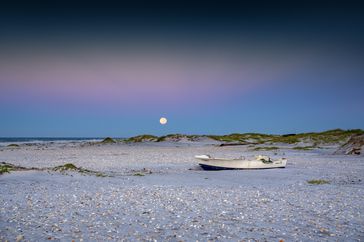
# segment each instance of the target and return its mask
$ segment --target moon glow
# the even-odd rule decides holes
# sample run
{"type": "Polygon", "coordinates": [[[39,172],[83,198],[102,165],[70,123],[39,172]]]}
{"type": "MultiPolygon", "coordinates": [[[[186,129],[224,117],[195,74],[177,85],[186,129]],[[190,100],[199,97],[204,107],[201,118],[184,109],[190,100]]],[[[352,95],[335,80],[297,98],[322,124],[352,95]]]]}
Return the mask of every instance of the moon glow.
{"type": "Polygon", "coordinates": [[[161,125],[163,125],[167,124],[167,119],[165,117],[161,117],[159,121],[161,125]]]}

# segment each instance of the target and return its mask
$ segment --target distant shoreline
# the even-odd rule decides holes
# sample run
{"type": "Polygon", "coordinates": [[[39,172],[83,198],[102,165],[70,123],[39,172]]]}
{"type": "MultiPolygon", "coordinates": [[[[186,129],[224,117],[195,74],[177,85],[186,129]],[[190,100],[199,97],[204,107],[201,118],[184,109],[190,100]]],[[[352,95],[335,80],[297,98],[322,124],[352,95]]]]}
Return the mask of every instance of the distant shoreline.
{"type": "MultiPolygon", "coordinates": [[[[298,136],[314,134],[325,134],[334,133],[338,134],[343,133],[363,134],[364,130],[360,129],[334,129],[318,132],[305,132],[299,133],[277,134],[260,133],[252,132],[239,133],[219,134],[195,134],[173,133],[159,136],[150,134],[141,134],[133,136],[127,137],[119,137],[109,136],[116,140],[125,140],[145,136],[161,138],[166,137],[180,136],[191,137],[224,137],[236,135],[246,136],[247,135],[277,136],[285,137],[292,136],[298,136]]],[[[107,136],[93,137],[41,137],[37,136],[31,137],[24,137],[18,136],[20,137],[0,137],[0,142],[7,142],[12,141],[16,142],[31,141],[77,141],[98,140],[103,140],[107,136]]]]}
{"type": "Polygon", "coordinates": [[[353,136],[364,134],[364,130],[360,129],[351,129],[349,130],[335,129],[321,132],[314,132],[291,134],[276,135],[257,133],[235,133],[223,135],[201,135],[171,134],[158,136],[147,134],[140,135],[127,138],[101,137],[83,138],[85,137],[18,137],[0,138],[0,146],[6,146],[28,144],[66,143],[78,143],[101,144],[112,144],[123,143],[127,144],[138,143],[143,143],[147,142],[152,143],[166,142],[191,143],[212,143],[223,146],[230,145],[261,145],[284,144],[292,144],[303,145],[306,147],[316,147],[333,144],[342,144],[348,141],[353,136]]]}

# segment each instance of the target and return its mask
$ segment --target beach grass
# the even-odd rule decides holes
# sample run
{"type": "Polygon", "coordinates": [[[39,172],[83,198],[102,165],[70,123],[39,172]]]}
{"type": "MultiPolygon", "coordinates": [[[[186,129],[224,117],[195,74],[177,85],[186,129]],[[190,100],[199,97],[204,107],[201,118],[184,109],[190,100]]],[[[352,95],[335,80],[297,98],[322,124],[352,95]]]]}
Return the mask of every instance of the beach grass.
{"type": "MultiPolygon", "coordinates": [[[[224,135],[197,135],[175,134],[170,134],[162,136],[158,136],[147,134],[130,137],[124,141],[128,143],[149,142],[178,141],[184,139],[191,141],[195,141],[202,137],[225,143],[258,144],[276,144],[280,143],[285,144],[296,144],[301,142],[315,144],[311,147],[323,144],[333,144],[346,142],[351,136],[359,134],[364,134],[364,130],[358,129],[347,130],[337,129],[320,132],[315,132],[292,134],[274,135],[276,134],[248,133],[235,133],[224,135]]],[[[302,149],[312,149],[308,146],[302,149]]]]}
{"type": "Polygon", "coordinates": [[[328,184],[331,183],[327,180],[321,179],[316,179],[318,180],[312,179],[314,180],[308,180],[307,183],[313,185],[317,185],[328,184]]]}
{"type": "Polygon", "coordinates": [[[170,141],[177,141],[182,139],[186,139],[192,141],[196,140],[200,137],[202,137],[205,135],[194,135],[176,134],[169,134],[167,135],[158,137],[157,140],[157,142],[170,141]]]}
{"type": "Polygon", "coordinates": [[[116,143],[116,141],[110,137],[106,137],[103,141],[99,142],[102,144],[107,144],[116,143]]]}
{"type": "Polygon", "coordinates": [[[147,134],[143,134],[145,135],[140,135],[132,137],[129,138],[124,141],[127,143],[135,143],[139,142],[154,141],[158,141],[158,136],[151,135],[147,134]]]}
{"type": "Polygon", "coordinates": [[[0,175],[4,173],[10,173],[11,170],[12,172],[12,166],[5,164],[1,164],[0,167],[0,175]]]}
{"type": "MultiPolygon", "coordinates": [[[[295,144],[300,142],[313,143],[313,145],[302,148],[307,150],[313,148],[319,144],[330,144],[346,142],[352,135],[359,134],[363,134],[364,130],[358,129],[349,130],[335,129],[322,132],[316,132],[293,134],[278,135],[257,133],[235,133],[224,135],[197,135],[175,134],[170,134],[162,136],[158,136],[146,134],[131,137],[125,140],[126,143],[151,142],[176,141],[184,139],[191,141],[195,141],[202,137],[225,143],[258,144],[274,144],[278,143],[287,144],[295,144]]],[[[301,149],[300,147],[295,149],[301,149]]]]}
{"type": "Polygon", "coordinates": [[[53,168],[54,171],[78,171],[81,169],[75,166],[75,165],[71,163],[68,163],[60,166],[58,166],[53,168]]]}
{"type": "Polygon", "coordinates": [[[90,170],[80,167],[78,167],[71,163],[68,163],[63,165],[55,167],[51,170],[56,171],[63,173],[67,172],[68,171],[73,171],[81,173],[81,174],[94,175],[98,177],[108,177],[107,175],[101,172],[94,171],[90,170]]]}
{"type": "Polygon", "coordinates": [[[94,175],[98,177],[109,177],[109,176],[101,172],[85,169],[81,167],[78,167],[71,163],[67,163],[63,165],[54,167],[55,168],[42,168],[26,167],[18,166],[8,163],[2,162],[0,165],[0,175],[6,173],[8,173],[12,171],[27,171],[31,170],[44,171],[50,171],[48,170],[60,172],[64,174],[70,171],[78,172],[82,174],[90,175],[94,175]]]}

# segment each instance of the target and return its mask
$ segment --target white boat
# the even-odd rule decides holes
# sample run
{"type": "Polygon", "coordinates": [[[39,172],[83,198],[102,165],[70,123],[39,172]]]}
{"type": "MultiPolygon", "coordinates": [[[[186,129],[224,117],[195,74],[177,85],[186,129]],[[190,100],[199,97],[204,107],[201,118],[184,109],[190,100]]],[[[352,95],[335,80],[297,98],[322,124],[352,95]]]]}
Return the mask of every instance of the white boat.
{"type": "Polygon", "coordinates": [[[262,169],[281,168],[285,168],[287,162],[287,158],[281,158],[276,160],[272,160],[267,156],[263,156],[259,155],[254,158],[256,159],[246,159],[242,157],[234,159],[228,158],[214,158],[208,155],[196,155],[195,158],[199,160],[199,164],[203,169],[208,170],[212,170],[235,169],[262,169]]]}

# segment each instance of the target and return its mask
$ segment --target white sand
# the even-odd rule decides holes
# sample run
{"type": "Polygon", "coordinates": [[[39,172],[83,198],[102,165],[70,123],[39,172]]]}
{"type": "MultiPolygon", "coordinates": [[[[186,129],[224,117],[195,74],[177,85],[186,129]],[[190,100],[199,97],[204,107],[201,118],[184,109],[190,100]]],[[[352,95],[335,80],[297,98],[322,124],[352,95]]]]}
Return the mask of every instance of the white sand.
{"type": "Polygon", "coordinates": [[[364,239],[364,202],[364,156],[337,156],[331,155],[335,148],[309,151],[279,150],[277,156],[284,156],[288,158],[288,166],[284,169],[238,171],[201,171],[193,157],[198,154],[211,154],[215,156],[239,157],[264,153],[273,156],[275,152],[254,152],[243,146],[227,147],[187,144],[176,147],[175,143],[158,144],[83,146],[71,144],[62,144],[22,146],[18,148],[0,148],[0,161],[28,167],[50,167],[70,163],[89,169],[106,173],[114,177],[86,176],[71,172],[68,176],[57,172],[37,171],[14,172],[0,176],[0,240],[13,240],[21,234],[26,240],[37,241],[52,239],[64,241],[77,240],[131,240],[188,241],[203,240],[242,240],[255,239],[261,241],[277,241],[281,239],[288,241],[304,240],[317,241],[352,241],[364,239]],[[306,182],[311,179],[326,179],[331,184],[319,185],[310,185],[306,182]],[[132,176],[136,173],[142,173],[145,169],[153,173],[142,176],[132,176]]]}

